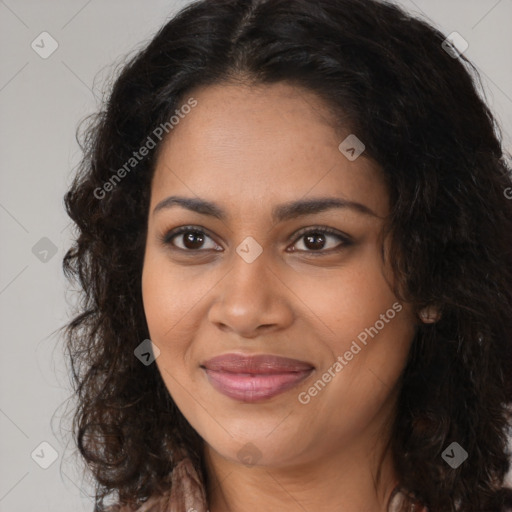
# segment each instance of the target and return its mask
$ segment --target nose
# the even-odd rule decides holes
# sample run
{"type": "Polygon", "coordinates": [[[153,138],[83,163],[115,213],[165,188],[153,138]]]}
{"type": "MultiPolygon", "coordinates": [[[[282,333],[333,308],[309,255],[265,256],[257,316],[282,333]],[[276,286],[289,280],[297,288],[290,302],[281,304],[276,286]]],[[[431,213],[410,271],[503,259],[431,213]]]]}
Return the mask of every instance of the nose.
{"type": "Polygon", "coordinates": [[[236,254],[234,254],[232,267],[215,288],[217,295],[211,304],[208,314],[209,321],[225,332],[232,332],[243,338],[254,338],[264,333],[280,330],[289,326],[293,321],[294,317],[290,302],[290,291],[278,274],[276,270],[270,267],[264,252],[255,261],[248,263],[236,254]]]}

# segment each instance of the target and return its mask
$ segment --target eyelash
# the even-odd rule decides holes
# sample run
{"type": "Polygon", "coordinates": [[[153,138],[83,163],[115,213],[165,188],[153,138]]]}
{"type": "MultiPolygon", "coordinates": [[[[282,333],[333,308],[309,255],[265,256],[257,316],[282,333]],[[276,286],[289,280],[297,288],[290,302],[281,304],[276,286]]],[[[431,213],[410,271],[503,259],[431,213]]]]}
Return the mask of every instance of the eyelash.
{"type": "MultiPolygon", "coordinates": [[[[340,240],[341,244],[337,247],[325,250],[320,250],[316,251],[310,250],[300,250],[292,252],[303,252],[315,255],[329,254],[334,252],[338,252],[351,245],[353,242],[348,236],[330,228],[318,226],[319,227],[304,228],[295,234],[293,246],[302,238],[311,234],[318,234],[334,236],[340,240]]],[[[192,232],[204,235],[212,239],[203,229],[189,225],[171,230],[159,237],[162,244],[166,246],[170,246],[172,250],[176,250],[192,254],[202,252],[213,249],[183,249],[174,245],[172,240],[182,234],[192,232]]]]}

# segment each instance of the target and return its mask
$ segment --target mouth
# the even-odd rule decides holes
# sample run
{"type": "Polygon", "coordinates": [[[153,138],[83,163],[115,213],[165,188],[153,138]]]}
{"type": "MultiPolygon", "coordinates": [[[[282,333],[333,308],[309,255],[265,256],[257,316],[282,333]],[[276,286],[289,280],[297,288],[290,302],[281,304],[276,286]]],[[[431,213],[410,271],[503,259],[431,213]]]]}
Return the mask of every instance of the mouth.
{"type": "Polygon", "coordinates": [[[253,402],[268,399],[291,389],[307,378],[315,369],[313,365],[304,361],[266,354],[249,356],[238,354],[228,354],[218,356],[203,363],[201,367],[205,372],[210,383],[217,391],[233,399],[245,402],[253,402]]]}

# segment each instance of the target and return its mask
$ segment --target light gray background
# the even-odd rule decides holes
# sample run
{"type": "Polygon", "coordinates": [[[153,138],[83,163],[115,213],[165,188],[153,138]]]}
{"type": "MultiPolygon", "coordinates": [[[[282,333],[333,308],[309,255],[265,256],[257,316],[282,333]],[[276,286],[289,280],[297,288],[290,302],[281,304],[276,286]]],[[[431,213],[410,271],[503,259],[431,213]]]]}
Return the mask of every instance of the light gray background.
{"type": "MultiPolygon", "coordinates": [[[[0,44],[2,59],[0,71],[0,229],[2,240],[0,256],[0,316],[2,356],[0,362],[0,512],[46,512],[93,511],[92,486],[83,476],[69,439],[60,437],[59,425],[70,389],[62,351],[63,342],[54,332],[66,322],[73,298],[61,270],[62,258],[71,242],[72,228],[64,211],[62,199],[81,154],[74,138],[78,121],[96,110],[104,81],[122,57],[142,47],[170,16],[189,1],[95,0],[73,0],[65,2],[26,0],[0,0],[0,44]],[[58,42],[58,48],[48,59],[42,59],[30,45],[44,30],[58,42]],[[43,263],[31,250],[45,236],[56,246],[56,254],[43,263]],[[49,469],[42,469],[30,456],[37,447],[35,459],[48,462],[51,450],[46,447],[38,448],[41,442],[48,442],[59,455],[49,469]]],[[[506,149],[512,153],[512,0],[399,0],[407,9],[426,17],[446,34],[457,31],[470,43],[466,53],[481,72],[488,101],[503,129],[506,149]]]]}

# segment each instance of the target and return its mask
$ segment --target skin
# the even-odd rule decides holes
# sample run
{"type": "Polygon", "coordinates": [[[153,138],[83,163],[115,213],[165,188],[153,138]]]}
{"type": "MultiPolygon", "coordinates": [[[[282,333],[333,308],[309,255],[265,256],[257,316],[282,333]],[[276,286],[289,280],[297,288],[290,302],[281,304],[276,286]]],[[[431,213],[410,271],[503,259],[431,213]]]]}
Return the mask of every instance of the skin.
{"type": "Polygon", "coordinates": [[[351,346],[352,341],[398,301],[390,287],[391,272],[383,265],[380,238],[385,217],[389,214],[389,197],[378,166],[363,155],[350,162],[337,147],[351,131],[340,132],[331,125],[325,104],[313,93],[282,83],[255,87],[241,84],[221,84],[191,91],[198,104],[170,133],[157,160],[152,186],[142,283],[144,308],[152,341],[161,351],[156,363],[170,394],[188,421],[204,440],[204,454],[211,483],[208,490],[210,512],[321,510],[327,512],[382,511],[397,480],[390,451],[386,449],[400,381],[416,326],[412,309],[406,304],[308,404],[299,403],[298,394],[308,390],[351,346]],[[307,361],[316,367],[312,375],[294,388],[262,402],[246,403],[228,398],[213,388],[199,364],[212,357],[232,352],[277,355],[307,361]],[[271,221],[272,208],[284,202],[330,196],[360,203],[376,213],[368,216],[350,208],[329,209],[277,222],[271,221]],[[159,202],[172,195],[206,199],[225,210],[227,217],[222,220],[177,206],[152,212],[159,202]],[[165,244],[159,239],[172,229],[190,225],[205,232],[204,238],[188,249],[183,234],[165,244]],[[298,230],[326,226],[352,238],[349,246],[332,234],[310,244],[298,230]],[[254,238],[264,251],[248,264],[235,250],[248,235],[254,238]],[[256,448],[252,464],[238,456],[248,450],[248,442],[256,448]],[[380,479],[376,482],[381,461],[380,479]]]}

